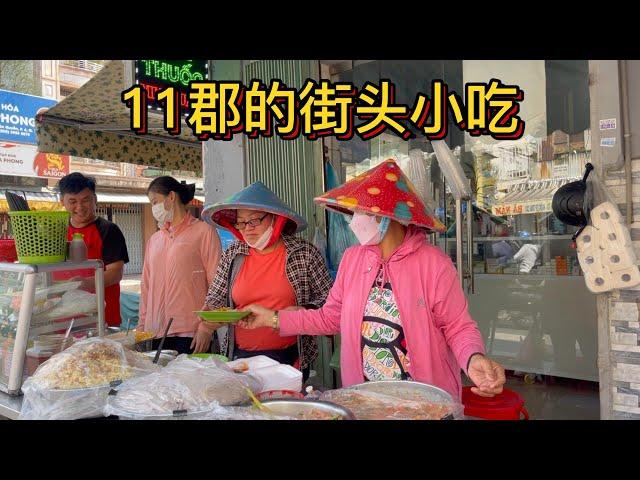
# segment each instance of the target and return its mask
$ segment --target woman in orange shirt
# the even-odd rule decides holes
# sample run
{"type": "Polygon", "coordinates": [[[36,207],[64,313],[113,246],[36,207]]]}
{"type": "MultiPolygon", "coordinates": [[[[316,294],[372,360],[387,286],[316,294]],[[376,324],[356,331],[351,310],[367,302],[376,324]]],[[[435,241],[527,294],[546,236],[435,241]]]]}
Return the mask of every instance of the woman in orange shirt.
{"type": "MultiPolygon", "coordinates": [[[[261,182],[255,182],[225,201],[206,207],[202,217],[208,222],[230,230],[238,240],[233,242],[222,255],[219,266],[206,298],[205,309],[215,309],[227,306],[239,309],[254,303],[267,304],[274,308],[318,308],[322,306],[332,285],[332,281],[322,255],[312,244],[293,235],[307,228],[306,221],[285,204],[261,182]]],[[[221,353],[233,359],[261,355],[265,355],[277,361],[295,366],[306,373],[318,354],[318,347],[313,337],[281,337],[278,332],[270,328],[247,329],[231,326],[218,331],[221,353]]],[[[223,325],[201,322],[192,345],[196,352],[208,351],[213,332],[223,325]]]]}
{"type": "Polygon", "coordinates": [[[155,333],[153,347],[157,348],[169,320],[173,320],[163,348],[176,350],[180,353],[189,353],[194,334],[199,324],[199,318],[193,313],[201,308],[209,285],[216,271],[221,252],[220,241],[216,229],[193,217],[187,210],[186,206],[194,197],[195,185],[184,185],[170,176],[155,178],[148,188],[148,195],[152,205],[152,212],[160,227],[159,231],[152,235],[146,247],[141,289],[139,329],[155,333]]]}

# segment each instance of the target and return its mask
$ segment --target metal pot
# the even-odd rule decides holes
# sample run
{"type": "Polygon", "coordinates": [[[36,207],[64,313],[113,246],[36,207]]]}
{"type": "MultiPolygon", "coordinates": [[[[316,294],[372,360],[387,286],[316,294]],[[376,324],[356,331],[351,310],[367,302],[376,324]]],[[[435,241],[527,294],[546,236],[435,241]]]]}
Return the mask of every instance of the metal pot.
{"type": "Polygon", "coordinates": [[[335,416],[339,416],[340,419],[347,420],[355,420],[355,417],[351,411],[339,405],[329,402],[323,401],[292,399],[280,400],[267,400],[260,402],[273,413],[296,418],[300,415],[307,414],[311,414],[314,410],[328,413],[335,416]]]}
{"type": "Polygon", "coordinates": [[[367,382],[347,387],[347,389],[364,390],[370,391],[410,400],[427,401],[435,403],[455,403],[452,397],[449,393],[438,387],[431,385],[414,381],[392,380],[385,380],[383,381],[377,381],[367,382]]]}

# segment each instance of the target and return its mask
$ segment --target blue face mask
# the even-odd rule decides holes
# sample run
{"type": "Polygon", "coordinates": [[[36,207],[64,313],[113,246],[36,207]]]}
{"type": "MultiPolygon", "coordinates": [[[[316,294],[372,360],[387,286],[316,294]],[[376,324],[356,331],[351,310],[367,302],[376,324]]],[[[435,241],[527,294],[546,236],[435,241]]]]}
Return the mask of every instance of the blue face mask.
{"type": "Polygon", "coordinates": [[[376,220],[377,217],[357,212],[353,216],[349,225],[361,245],[376,245],[380,243],[386,234],[390,224],[390,217],[382,217],[379,224],[376,220]]]}
{"type": "Polygon", "coordinates": [[[379,235],[380,241],[377,243],[380,243],[384,238],[386,234],[390,224],[390,218],[388,217],[382,217],[382,219],[379,225],[379,235]]]}

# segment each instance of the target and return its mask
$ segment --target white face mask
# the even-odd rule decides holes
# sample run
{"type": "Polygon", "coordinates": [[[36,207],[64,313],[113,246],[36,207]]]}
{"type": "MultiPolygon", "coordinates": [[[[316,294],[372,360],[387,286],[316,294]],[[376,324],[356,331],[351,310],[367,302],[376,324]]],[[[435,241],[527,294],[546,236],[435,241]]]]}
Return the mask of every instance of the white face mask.
{"type": "Polygon", "coordinates": [[[368,215],[363,213],[355,212],[349,225],[361,245],[376,245],[380,243],[384,237],[389,226],[390,220],[388,217],[382,217],[381,222],[378,223],[375,216],[368,215]]]}
{"type": "Polygon", "coordinates": [[[257,250],[262,251],[266,246],[270,239],[273,232],[273,228],[274,220],[272,216],[272,220],[271,224],[259,238],[259,239],[254,242],[256,243],[252,243],[245,239],[245,240],[249,246],[257,250]]]}
{"type": "Polygon", "coordinates": [[[173,210],[166,210],[164,207],[164,202],[159,202],[152,206],[152,214],[157,221],[160,226],[167,222],[171,222],[173,218],[173,210]]]}

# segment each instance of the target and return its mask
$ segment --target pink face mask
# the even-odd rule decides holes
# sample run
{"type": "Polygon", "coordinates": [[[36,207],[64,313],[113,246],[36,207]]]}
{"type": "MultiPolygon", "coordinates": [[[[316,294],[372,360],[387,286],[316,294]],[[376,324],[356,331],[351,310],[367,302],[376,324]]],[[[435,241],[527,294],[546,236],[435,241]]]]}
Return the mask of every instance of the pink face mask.
{"type": "Polygon", "coordinates": [[[361,245],[376,245],[380,243],[384,237],[388,228],[390,222],[388,217],[382,217],[380,224],[376,220],[377,217],[357,212],[355,212],[349,225],[361,245]]]}

